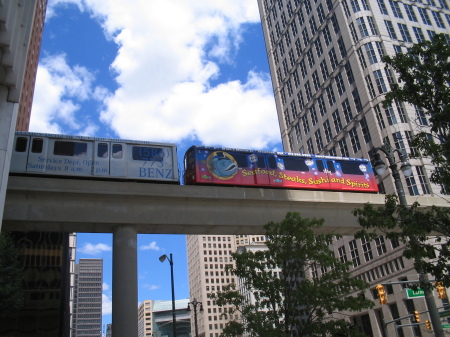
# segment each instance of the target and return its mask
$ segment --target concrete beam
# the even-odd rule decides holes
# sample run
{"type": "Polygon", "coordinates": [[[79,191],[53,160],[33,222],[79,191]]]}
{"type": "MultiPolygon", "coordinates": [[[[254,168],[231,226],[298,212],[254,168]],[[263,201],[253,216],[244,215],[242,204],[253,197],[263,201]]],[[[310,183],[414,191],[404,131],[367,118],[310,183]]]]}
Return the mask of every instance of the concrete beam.
{"type": "MultiPolygon", "coordinates": [[[[368,202],[377,205],[384,204],[384,195],[357,193],[250,188],[211,186],[191,186],[129,182],[11,176],[8,185],[3,221],[3,230],[50,231],[114,233],[114,227],[123,225],[135,227],[138,234],[263,234],[263,225],[270,221],[281,221],[287,212],[299,212],[305,217],[325,218],[325,223],[322,232],[327,233],[331,232],[346,235],[352,234],[360,228],[350,211],[368,202]]],[[[428,197],[408,197],[408,203],[418,202],[425,207],[433,205],[450,207],[442,198],[428,197]]]]}

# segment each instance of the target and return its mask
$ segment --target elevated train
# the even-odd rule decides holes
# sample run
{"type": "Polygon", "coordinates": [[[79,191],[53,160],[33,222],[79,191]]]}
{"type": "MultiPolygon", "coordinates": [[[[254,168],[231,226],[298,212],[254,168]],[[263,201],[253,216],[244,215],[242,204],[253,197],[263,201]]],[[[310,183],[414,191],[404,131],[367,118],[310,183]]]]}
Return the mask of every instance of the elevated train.
{"type": "MultiPolygon", "coordinates": [[[[378,188],[373,169],[369,161],[365,159],[326,156],[306,154],[196,146],[191,146],[184,156],[183,180],[185,185],[214,185],[247,186],[275,188],[366,192],[377,193],[378,188]]],[[[10,174],[16,174],[91,177],[99,179],[117,179],[172,183],[181,183],[177,157],[177,148],[175,144],[103,138],[58,135],[22,132],[16,132],[10,170],[10,174]]]]}

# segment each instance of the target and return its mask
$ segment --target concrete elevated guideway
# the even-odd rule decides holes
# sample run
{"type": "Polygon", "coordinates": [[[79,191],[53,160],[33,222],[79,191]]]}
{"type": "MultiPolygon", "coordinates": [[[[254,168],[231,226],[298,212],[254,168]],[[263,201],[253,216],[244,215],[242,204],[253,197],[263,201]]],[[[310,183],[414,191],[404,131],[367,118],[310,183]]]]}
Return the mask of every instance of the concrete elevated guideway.
{"type": "MultiPolygon", "coordinates": [[[[113,233],[113,304],[112,308],[113,336],[118,337],[137,337],[137,302],[137,234],[153,233],[164,234],[263,234],[263,225],[270,221],[281,221],[288,211],[300,212],[302,216],[324,218],[325,224],[321,231],[349,235],[360,229],[351,211],[367,202],[377,205],[384,204],[384,195],[353,193],[208,186],[186,186],[144,183],[11,176],[8,183],[2,230],[113,233]]],[[[408,197],[408,203],[418,202],[425,207],[435,205],[449,207],[443,199],[428,197],[408,197]]]]}

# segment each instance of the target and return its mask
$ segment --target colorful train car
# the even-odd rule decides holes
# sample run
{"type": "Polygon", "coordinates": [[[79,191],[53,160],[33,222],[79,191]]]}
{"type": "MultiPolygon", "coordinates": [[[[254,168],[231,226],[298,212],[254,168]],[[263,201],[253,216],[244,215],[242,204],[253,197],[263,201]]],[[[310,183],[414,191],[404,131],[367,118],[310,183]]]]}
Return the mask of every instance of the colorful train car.
{"type": "Polygon", "coordinates": [[[127,140],[34,133],[22,132],[16,132],[10,167],[11,174],[25,174],[63,176],[92,177],[113,179],[159,181],[169,183],[179,183],[179,174],[176,144],[172,144],[127,140]]]}
{"type": "Polygon", "coordinates": [[[192,146],[187,150],[184,160],[185,169],[183,182],[187,185],[197,184],[270,187],[275,188],[363,192],[378,192],[377,182],[370,162],[365,159],[325,156],[306,154],[233,149],[198,146],[192,146]]]}

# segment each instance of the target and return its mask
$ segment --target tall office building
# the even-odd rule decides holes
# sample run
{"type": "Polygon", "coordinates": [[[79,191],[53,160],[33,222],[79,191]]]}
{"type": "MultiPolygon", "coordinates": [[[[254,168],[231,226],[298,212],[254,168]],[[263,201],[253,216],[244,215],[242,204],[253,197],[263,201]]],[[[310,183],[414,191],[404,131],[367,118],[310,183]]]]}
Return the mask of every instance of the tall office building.
{"type": "MultiPolygon", "coordinates": [[[[255,235],[187,235],[187,242],[188,270],[189,279],[190,300],[196,300],[202,303],[203,308],[203,312],[197,311],[197,320],[199,337],[218,337],[228,321],[241,319],[238,314],[229,315],[225,313],[225,308],[220,307],[212,300],[208,298],[208,294],[223,290],[223,287],[232,283],[237,284],[237,279],[224,270],[227,264],[232,264],[231,253],[236,251],[237,247],[249,244],[253,242],[263,242],[266,237],[255,235]]],[[[195,320],[193,310],[191,312],[191,330],[194,335],[195,329],[195,320]]]]}
{"type": "Polygon", "coordinates": [[[97,337],[101,334],[102,328],[102,301],[103,263],[103,259],[80,259],[78,264],[75,267],[75,286],[73,304],[73,319],[71,337],[97,337]]]}
{"type": "Polygon", "coordinates": [[[21,131],[28,131],[35,86],[41,44],[47,5],[47,0],[39,0],[35,2],[36,6],[35,6],[30,40],[29,41],[29,45],[27,53],[27,58],[24,76],[20,99],[17,119],[16,130],[21,131]]]}
{"type": "MultiPolygon", "coordinates": [[[[428,121],[421,109],[399,102],[385,108],[381,104],[391,83],[396,81],[395,75],[381,63],[381,56],[405,52],[410,45],[430,38],[437,33],[444,33],[449,39],[450,25],[450,12],[447,0],[398,1],[394,0],[258,0],[283,144],[286,151],[349,157],[361,157],[373,159],[374,148],[386,143],[408,153],[416,152],[409,142],[418,128],[427,127],[428,121]]],[[[402,258],[403,248],[398,242],[386,240],[381,236],[372,242],[348,237],[333,242],[334,253],[344,261],[351,261],[353,265],[352,274],[370,283],[372,289],[364,295],[376,301],[375,309],[362,313],[348,313],[347,319],[359,327],[367,336],[386,336],[382,326],[383,322],[406,316],[413,310],[425,310],[424,301],[407,299],[402,285],[393,285],[387,288],[389,305],[379,306],[374,287],[378,283],[391,281],[418,280],[412,261],[402,258]]],[[[407,195],[439,195],[440,187],[429,183],[429,173],[433,169],[428,158],[415,158],[409,160],[413,167],[413,176],[401,178],[407,195]]],[[[381,193],[396,193],[392,176],[388,172],[378,179],[381,193]]],[[[394,332],[394,324],[389,324],[388,329],[390,336],[397,332],[399,336],[421,336],[421,329],[417,327],[403,327],[394,332]]],[[[448,305],[447,301],[438,300],[438,306],[448,305]]]]}

